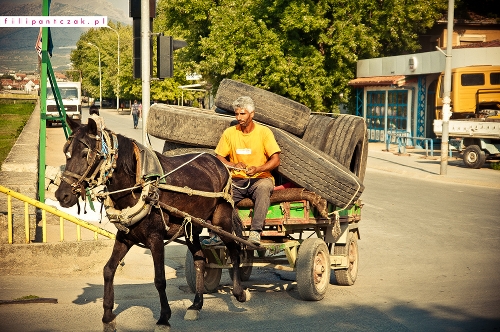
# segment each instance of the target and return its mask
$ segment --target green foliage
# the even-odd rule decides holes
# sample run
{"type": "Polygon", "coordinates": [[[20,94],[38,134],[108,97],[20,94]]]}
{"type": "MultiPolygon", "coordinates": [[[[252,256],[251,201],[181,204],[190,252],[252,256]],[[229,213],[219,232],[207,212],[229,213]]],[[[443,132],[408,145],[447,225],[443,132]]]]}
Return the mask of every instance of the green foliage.
{"type": "MultiPolygon", "coordinates": [[[[98,47],[101,55],[101,79],[103,99],[115,99],[118,85],[120,100],[142,100],[141,80],[133,78],[133,56],[132,52],[133,40],[132,26],[115,25],[111,22],[109,26],[117,31],[120,37],[120,72],[118,77],[118,60],[117,33],[108,28],[90,29],[82,35],[77,43],[77,48],[71,52],[71,60],[73,65],[82,75],[82,88],[89,95],[95,98],[99,98],[99,53],[97,48],[87,43],[92,43],[98,47]]],[[[151,100],[168,101],[173,101],[181,97],[181,92],[177,87],[186,83],[185,74],[180,67],[176,68],[175,78],[151,82],[151,100]]],[[[154,74],[156,71],[156,56],[153,55],[154,62],[152,64],[154,74]]],[[[75,78],[80,74],[72,71],[71,75],[75,78]]]]}
{"type": "MultiPolygon", "coordinates": [[[[231,78],[274,92],[307,105],[314,111],[335,111],[339,103],[349,100],[350,89],[347,83],[355,77],[357,60],[361,59],[410,53],[418,50],[418,36],[446,14],[448,0],[270,0],[158,0],[153,30],[187,41],[188,47],[175,51],[174,78],[151,82],[151,100],[166,102],[175,102],[181,98],[192,100],[204,96],[203,92],[181,91],[178,86],[194,83],[185,79],[186,73],[198,73],[216,90],[222,79],[231,78]]],[[[105,28],[87,30],[83,35],[71,55],[72,64],[82,73],[84,90],[94,97],[99,95],[98,53],[96,48],[86,44],[90,42],[99,47],[101,54],[102,86],[103,98],[115,98],[118,84],[117,55],[117,36],[113,30],[105,28]]],[[[120,70],[119,81],[121,99],[142,99],[141,79],[133,79],[132,48],[132,27],[110,24],[120,34],[120,70]]],[[[157,56],[153,55],[153,73],[157,56]]],[[[471,0],[456,0],[460,3],[471,0]]]]}
{"type": "Polygon", "coordinates": [[[199,73],[216,88],[222,79],[230,78],[263,88],[305,104],[315,111],[332,111],[340,101],[340,93],[347,99],[349,92],[348,81],[355,77],[356,63],[358,59],[398,54],[415,51],[418,47],[416,35],[431,26],[437,17],[441,17],[446,8],[447,0],[388,0],[384,1],[366,0],[321,0],[317,1],[289,0],[266,1],[262,0],[201,0],[196,2],[189,0],[159,0],[157,7],[156,27],[160,30],[171,31],[187,41],[189,47],[177,51],[186,71],[199,73]]]}
{"type": "Polygon", "coordinates": [[[496,18],[498,23],[500,23],[500,13],[498,10],[498,0],[479,0],[481,1],[473,0],[455,0],[455,19],[464,19],[468,20],[472,19],[471,14],[476,14],[488,18],[496,18]]]}
{"type": "Polygon", "coordinates": [[[0,79],[8,79],[13,80],[16,78],[12,75],[8,74],[4,74],[0,76],[0,79]]]}
{"type": "Polygon", "coordinates": [[[17,104],[9,103],[0,103],[0,164],[4,161],[30,117],[36,104],[25,102],[27,103],[15,103],[17,104]]]}

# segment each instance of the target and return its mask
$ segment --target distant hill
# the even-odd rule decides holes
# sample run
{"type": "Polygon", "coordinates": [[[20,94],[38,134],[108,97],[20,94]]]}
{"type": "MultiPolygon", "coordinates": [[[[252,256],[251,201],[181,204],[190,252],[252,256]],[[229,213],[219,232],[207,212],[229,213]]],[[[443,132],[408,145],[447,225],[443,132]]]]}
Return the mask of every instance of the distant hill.
{"type": "MultiPolygon", "coordinates": [[[[35,45],[38,34],[40,28],[21,27],[23,28],[0,28],[0,74],[10,70],[21,71],[33,71],[37,70],[38,60],[35,45]]],[[[125,12],[108,1],[96,0],[53,0],[50,9],[50,16],[108,16],[108,20],[125,24],[131,24],[131,20],[125,12]]],[[[60,70],[68,69],[70,52],[86,28],[51,28],[54,47],[51,63],[54,68],[60,70]]],[[[42,0],[19,0],[12,2],[0,0],[0,16],[41,16],[42,10],[42,0]]],[[[128,1],[121,0],[126,3],[128,8],[128,1]]]]}

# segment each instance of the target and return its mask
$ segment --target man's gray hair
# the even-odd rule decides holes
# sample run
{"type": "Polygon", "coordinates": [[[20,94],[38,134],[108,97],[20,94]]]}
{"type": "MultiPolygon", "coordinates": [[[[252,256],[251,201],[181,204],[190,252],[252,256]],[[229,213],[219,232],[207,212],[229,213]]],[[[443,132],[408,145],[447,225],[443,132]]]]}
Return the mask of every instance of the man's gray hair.
{"type": "Polygon", "coordinates": [[[238,98],[232,103],[233,110],[235,111],[238,109],[244,109],[251,113],[255,110],[254,102],[251,97],[246,96],[242,96],[238,98]]]}

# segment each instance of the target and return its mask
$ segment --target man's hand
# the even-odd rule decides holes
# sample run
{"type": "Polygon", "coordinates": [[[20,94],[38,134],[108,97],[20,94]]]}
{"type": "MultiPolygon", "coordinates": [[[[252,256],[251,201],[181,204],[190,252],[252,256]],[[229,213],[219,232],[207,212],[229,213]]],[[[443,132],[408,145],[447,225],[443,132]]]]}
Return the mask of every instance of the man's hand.
{"type": "Polygon", "coordinates": [[[246,173],[248,176],[252,176],[256,174],[257,172],[258,174],[257,167],[253,166],[248,166],[246,169],[246,173]]]}

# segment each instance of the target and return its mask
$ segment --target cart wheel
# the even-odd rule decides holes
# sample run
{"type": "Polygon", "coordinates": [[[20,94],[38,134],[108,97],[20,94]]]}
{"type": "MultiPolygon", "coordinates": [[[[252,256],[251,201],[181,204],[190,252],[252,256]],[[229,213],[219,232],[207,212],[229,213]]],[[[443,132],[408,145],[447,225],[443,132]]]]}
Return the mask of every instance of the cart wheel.
{"type": "Polygon", "coordinates": [[[329,284],[331,271],[329,251],[324,241],[318,238],[308,238],[300,245],[296,263],[297,277],[297,287],[300,295],[303,300],[311,300],[318,301],[324,298],[329,284]]]}
{"type": "MultiPolygon", "coordinates": [[[[205,267],[204,280],[204,285],[206,293],[212,293],[216,290],[219,285],[221,278],[222,273],[222,269],[218,268],[211,268],[205,267]]],[[[194,265],[194,260],[191,251],[187,250],[185,262],[185,275],[187,283],[191,291],[194,293],[196,292],[196,273],[194,265]]],[[[215,262],[213,255],[210,250],[204,250],[207,262],[215,262]]]]}
{"type": "Polygon", "coordinates": [[[335,277],[339,285],[345,286],[349,286],[353,285],[357,277],[359,260],[358,247],[357,241],[358,237],[356,232],[349,232],[347,242],[347,244],[345,245],[334,246],[334,255],[342,255],[347,256],[348,260],[348,269],[338,269],[334,270],[335,277]]]}
{"type": "Polygon", "coordinates": [[[463,160],[465,165],[470,168],[480,168],[484,165],[486,158],[485,152],[481,150],[481,148],[477,145],[469,145],[464,151],[463,156],[463,160]]]}
{"type": "MultiPolygon", "coordinates": [[[[252,264],[253,263],[254,255],[254,251],[252,250],[244,250],[246,251],[242,251],[240,255],[240,259],[241,263],[248,263],[252,264]]],[[[241,281],[248,281],[250,278],[252,271],[253,266],[252,265],[248,266],[240,267],[240,273],[241,281]]],[[[233,268],[229,268],[228,270],[231,280],[233,280],[233,268]]]]}

